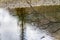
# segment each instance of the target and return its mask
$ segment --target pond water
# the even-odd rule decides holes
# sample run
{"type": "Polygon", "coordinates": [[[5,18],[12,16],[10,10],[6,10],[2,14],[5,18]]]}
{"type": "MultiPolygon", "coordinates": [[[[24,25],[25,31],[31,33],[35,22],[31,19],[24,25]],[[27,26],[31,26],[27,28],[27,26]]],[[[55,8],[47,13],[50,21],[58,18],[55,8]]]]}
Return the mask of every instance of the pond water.
{"type": "MultiPolygon", "coordinates": [[[[0,40],[21,40],[21,27],[16,23],[18,23],[18,19],[15,17],[11,16],[9,11],[8,10],[4,8],[0,8],[0,40]]],[[[54,40],[54,38],[50,36],[50,35],[47,31],[43,30],[40,29],[35,26],[34,26],[30,24],[26,23],[25,26],[26,27],[24,31],[24,40],[54,40]]]]}

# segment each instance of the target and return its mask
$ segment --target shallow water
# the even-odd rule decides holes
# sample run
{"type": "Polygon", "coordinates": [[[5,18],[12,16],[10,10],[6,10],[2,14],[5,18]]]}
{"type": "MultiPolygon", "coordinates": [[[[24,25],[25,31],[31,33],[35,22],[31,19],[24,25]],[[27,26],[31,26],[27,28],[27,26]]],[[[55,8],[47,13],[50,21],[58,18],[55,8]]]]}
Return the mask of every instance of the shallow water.
{"type": "MultiPolygon", "coordinates": [[[[11,16],[8,10],[3,8],[0,8],[0,39],[3,40],[21,40],[21,27],[16,23],[18,23],[18,19],[15,17],[11,16]]],[[[44,30],[42,30],[36,27],[37,26],[33,26],[30,24],[26,23],[25,25],[24,36],[24,40],[54,40],[54,38],[50,36],[50,34],[44,30]]]]}

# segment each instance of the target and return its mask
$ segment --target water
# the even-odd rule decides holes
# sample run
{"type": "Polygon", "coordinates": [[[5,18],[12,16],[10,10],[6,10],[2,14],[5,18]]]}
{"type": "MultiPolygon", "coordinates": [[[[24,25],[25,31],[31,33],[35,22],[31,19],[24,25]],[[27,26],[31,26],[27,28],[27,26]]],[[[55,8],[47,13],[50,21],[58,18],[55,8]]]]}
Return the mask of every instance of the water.
{"type": "Polygon", "coordinates": [[[51,37],[50,33],[49,33],[46,31],[42,29],[37,28],[36,26],[32,26],[32,25],[26,23],[26,27],[25,34],[25,39],[30,40],[54,40],[54,37],[51,37]]]}
{"type": "Polygon", "coordinates": [[[0,39],[3,40],[19,40],[20,39],[19,35],[20,35],[19,30],[18,26],[19,27],[17,23],[18,21],[16,20],[18,19],[10,15],[8,10],[3,8],[0,8],[0,39]]]}
{"type": "MultiPolygon", "coordinates": [[[[21,40],[21,29],[20,31],[21,27],[16,23],[18,23],[18,19],[15,17],[11,16],[8,10],[3,8],[0,8],[0,40],[21,40]]],[[[26,23],[25,26],[26,27],[24,33],[24,37],[25,39],[23,40],[54,40],[54,38],[50,36],[50,34],[47,35],[47,32],[45,30],[41,30],[35,26],[33,26],[30,24],[26,23]]]]}

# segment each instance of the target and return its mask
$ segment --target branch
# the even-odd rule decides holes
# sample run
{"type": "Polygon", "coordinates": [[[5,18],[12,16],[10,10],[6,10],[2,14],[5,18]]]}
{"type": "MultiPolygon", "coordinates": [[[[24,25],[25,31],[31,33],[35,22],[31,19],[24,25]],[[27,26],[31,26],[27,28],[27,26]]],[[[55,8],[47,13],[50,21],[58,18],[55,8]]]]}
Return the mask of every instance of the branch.
{"type": "Polygon", "coordinates": [[[51,33],[55,33],[60,30],[60,28],[59,28],[53,32],[51,33]]]}
{"type": "Polygon", "coordinates": [[[39,14],[45,18],[46,18],[44,15],[36,11],[31,4],[31,3],[26,0],[26,1],[30,6],[31,8],[34,12],[39,14]]]}

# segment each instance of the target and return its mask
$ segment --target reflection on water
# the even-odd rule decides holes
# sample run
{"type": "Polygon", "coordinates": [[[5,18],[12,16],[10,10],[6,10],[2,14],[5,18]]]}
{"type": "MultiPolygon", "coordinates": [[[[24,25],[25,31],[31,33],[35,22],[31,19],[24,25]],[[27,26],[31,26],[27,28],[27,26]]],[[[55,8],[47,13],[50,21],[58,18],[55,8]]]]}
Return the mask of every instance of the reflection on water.
{"type": "Polygon", "coordinates": [[[1,40],[19,40],[19,33],[20,35],[17,23],[17,18],[13,17],[9,14],[8,10],[1,8],[0,9],[0,34],[1,40]]]}
{"type": "Polygon", "coordinates": [[[41,29],[40,31],[40,29],[36,27],[26,23],[26,27],[25,34],[25,39],[30,40],[54,40],[54,38],[50,36],[50,34],[44,30],[41,29]]]}
{"type": "MultiPolygon", "coordinates": [[[[22,31],[18,28],[20,28],[17,23],[18,22],[17,18],[10,15],[8,10],[1,8],[0,9],[0,39],[3,40],[20,40],[21,38],[20,39],[21,34],[20,36],[21,32],[22,31]]],[[[23,40],[52,40],[55,39],[48,34],[47,36],[47,32],[45,30],[41,30],[38,28],[27,23],[26,22],[25,28],[26,26],[24,33],[24,37],[25,39],[23,40]]]]}

